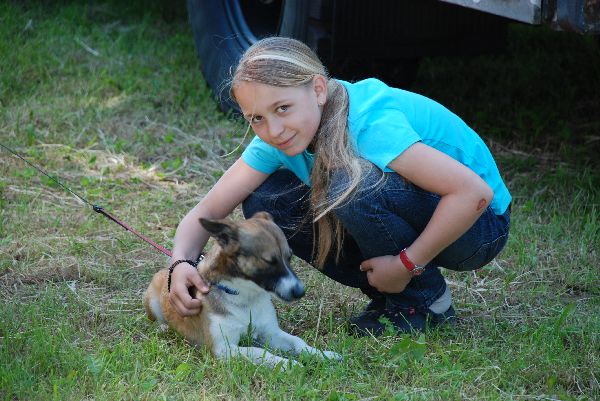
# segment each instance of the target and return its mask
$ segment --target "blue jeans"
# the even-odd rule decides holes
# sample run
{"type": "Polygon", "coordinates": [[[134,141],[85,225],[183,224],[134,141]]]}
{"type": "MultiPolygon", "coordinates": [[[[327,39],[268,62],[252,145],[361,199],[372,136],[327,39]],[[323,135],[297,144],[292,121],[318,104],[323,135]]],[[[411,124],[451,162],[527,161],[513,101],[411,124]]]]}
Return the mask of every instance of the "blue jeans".
{"type": "MultiPolygon", "coordinates": [[[[340,257],[336,264],[335,255],[337,251],[332,250],[321,271],[330,278],[342,284],[360,289],[372,298],[383,297],[377,290],[369,285],[366,274],[358,269],[363,260],[382,255],[395,255],[412,243],[425,228],[440,200],[440,196],[423,190],[408,182],[396,173],[383,173],[374,167],[366,176],[353,199],[334,210],[335,214],[344,227],[346,233],[340,257]]],[[[504,247],[508,237],[510,218],[510,208],[502,215],[497,215],[489,207],[467,232],[437,256],[420,276],[414,276],[402,293],[394,294],[384,294],[386,298],[399,308],[426,309],[445,292],[446,284],[439,267],[462,271],[475,270],[489,263],[504,247]]],[[[311,213],[309,207],[310,187],[306,186],[290,170],[280,169],[273,174],[243,202],[243,211],[246,219],[259,211],[266,211],[272,214],[277,225],[282,228],[295,255],[312,264],[314,232],[311,213]]],[[[329,191],[334,193],[347,187],[348,180],[343,173],[333,173],[329,191]]]]}

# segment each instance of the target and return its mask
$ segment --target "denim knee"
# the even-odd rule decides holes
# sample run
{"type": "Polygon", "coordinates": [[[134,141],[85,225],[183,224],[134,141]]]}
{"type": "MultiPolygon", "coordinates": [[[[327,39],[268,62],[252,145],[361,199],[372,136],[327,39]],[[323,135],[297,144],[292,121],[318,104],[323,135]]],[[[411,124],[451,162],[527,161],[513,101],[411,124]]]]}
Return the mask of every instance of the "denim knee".
{"type": "MultiPolygon", "coordinates": [[[[418,232],[404,217],[389,208],[389,204],[393,203],[386,199],[387,195],[386,188],[399,188],[403,190],[407,188],[406,182],[397,174],[388,174],[374,168],[366,172],[359,185],[349,199],[336,208],[334,212],[336,216],[355,239],[366,258],[399,253],[405,247],[411,244],[418,237],[418,232]]],[[[332,177],[331,193],[338,194],[348,188],[349,180],[346,174],[342,172],[336,172],[332,177]]]]}
{"type": "MultiPolygon", "coordinates": [[[[342,221],[344,217],[353,215],[355,211],[371,208],[376,200],[378,193],[377,189],[382,186],[386,178],[385,174],[373,166],[369,170],[365,172],[362,178],[352,193],[347,201],[341,203],[334,211],[342,221]]],[[[342,170],[336,170],[332,173],[330,183],[327,194],[328,199],[336,199],[349,188],[352,183],[351,179],[346,171],[342,170]]]]}
{"type": "MultiPolygon", "coordinates": [[[[413,243],[429,222],[440,201],[440,196],[424,190],[410,183],[395,173],[383,173],[379,171],[370,171],[357,189],[354,196],[335,210],[335,214],[354,237],[366,257],[380,256],[386,254],[394,254],[413,243]]],[[[510,208],[502,215],[497,215],[489,207],[484,214],[459,238],[444,250],[433,260],[432,265],[461,271],[478,269],[490,262],[500,252],[507,242],[510,218],[510,208]]],[[[339,193],[348,187],[350,179],[342,172],[333,175],[333,194],[339,193]]]]}
{"type": "Polygon", "coordinates": [[[290,170],[284,169],[280,169],[272,174],[242,202],[242,210],[245,218],[249,218],[257,212],[262,211],[270,212],[276,220],[289,220],[292,216],[305,215],[308,211],[309,188],[300,181],[290,170]]]}
{"type": "Polygon", "coordinates": [[[508,240],[510,225],[510,210],[508,210],[502,215],[496,215],[492,209],[488,208],[484,214],[482,214],[472,227],[457,240],[441,252],[434,260],[439,265],[452,270],[459,271],[470,271],[479,269],[491,262],[501,251],[505,246],[508,240]]]}

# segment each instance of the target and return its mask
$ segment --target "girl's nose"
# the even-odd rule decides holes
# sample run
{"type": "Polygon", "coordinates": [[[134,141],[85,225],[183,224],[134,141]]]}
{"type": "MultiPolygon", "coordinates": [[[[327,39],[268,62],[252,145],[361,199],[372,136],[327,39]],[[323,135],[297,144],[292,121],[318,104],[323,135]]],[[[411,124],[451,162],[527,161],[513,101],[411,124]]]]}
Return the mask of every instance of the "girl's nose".
{"type": "Polygon", "coordinates": [[[283,125],[279,119],[274,119],[268,122],[268,131],[269,135],[273,138],[277,138],[279,136],[283,133],[284,129],[283,125]]]}

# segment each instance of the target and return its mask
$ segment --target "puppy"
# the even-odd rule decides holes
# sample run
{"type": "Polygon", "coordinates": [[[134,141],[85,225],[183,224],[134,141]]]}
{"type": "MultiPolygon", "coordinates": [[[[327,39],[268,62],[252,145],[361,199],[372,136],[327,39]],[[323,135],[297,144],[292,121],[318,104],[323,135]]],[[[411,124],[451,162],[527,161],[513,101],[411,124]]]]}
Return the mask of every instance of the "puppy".
{"type": "Polygon", "coordinates": [[[300,338],[287,333],[279,328],[275,309],[272,303],[271,295],[288,302],[301,298],[305,294],[304,286],[290,267],[291,251],[283,233],[266,212],[259,212],[249,220],[241,221],[199,219],[202,225],[217,242],[198,266],[198,271],[205,282],[212,284],[211,290],[202,300],[202,312],[198,315],[187,317],[180,316],[169,302],[167,289],[168,271],[164,269],[155,274],[144,296],[144,307],[149,318],[168,325],[196,346],[207,346],[216,357],[224,359],[240,356],[246,357],[256,364],[264,364],[273,367],[279,363],[285,368],[288,362],[295,364],[299,362],[275,355],[260,347],[243,347],[238,345],[241,337],[250,333],[255,343],[295,355],[305,352],[324,358],[342,359],[338,354],[328,351],[322,351],[310,346],[300,338]]]}

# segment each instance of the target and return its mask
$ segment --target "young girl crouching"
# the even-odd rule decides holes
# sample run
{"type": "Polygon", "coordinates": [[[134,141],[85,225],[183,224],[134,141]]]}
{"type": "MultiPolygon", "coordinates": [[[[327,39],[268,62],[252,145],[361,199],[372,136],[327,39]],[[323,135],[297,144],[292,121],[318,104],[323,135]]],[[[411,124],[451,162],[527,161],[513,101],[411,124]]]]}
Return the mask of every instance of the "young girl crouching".
{"type": "MultiPolygon", "coordinates": [[[[283,230],[294,253],[339,283],[361,289],[371,300],[364,312],[350,320],[351,326],[358,334],[380,334],[386,329],[380,318],[386,317],[399,332],[424,329],[452,321],[455,316],[450,293],[439,267],[461,271],[478,269],[491,261],[506,244],[509,230],[511,196],[501,177],[491,153],[481,138],[456,115],[435,101],[414,93],[389,87],[377,79],[368,79],[354,83],[330,78],[316,54],[301,42],[290,38],[273,37],[261,40],[248,49],[240,61],[231,79],[231,94],[256,136],[238,159],[207,194],[181,221],[176,232],[173,260],[196,258],[209,237],[198,223],[199,218],[225,218],[241,203],[246,218],[258,211],[268,211],[283,230]]],[[[188,287],[195,286],[202,294],[210,290],[190,264],[181,263],[172,271],[171,301],[182,316],[199,313],[201,301],[190,297],[188,287]]]]}

